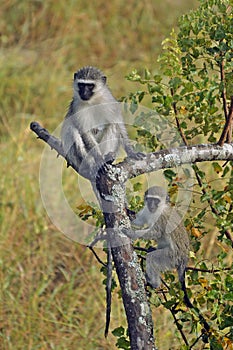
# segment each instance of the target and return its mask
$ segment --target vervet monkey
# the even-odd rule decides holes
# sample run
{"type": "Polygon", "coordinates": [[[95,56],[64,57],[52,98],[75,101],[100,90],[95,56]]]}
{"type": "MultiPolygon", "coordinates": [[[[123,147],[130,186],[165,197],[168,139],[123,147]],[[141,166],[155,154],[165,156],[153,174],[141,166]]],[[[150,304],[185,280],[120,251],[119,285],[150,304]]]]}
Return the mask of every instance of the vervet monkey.
{"type": "Polygon", "coordinates": [[[187,306],[193,307],[187,295],[185,284],[185,268],[186,268],[189,256],[189,238],[186,230],[177,211],[170,206],[169,197],[165,189],[158,186],[153,186],[145,192],[144,202],[145,204],[143,208],[136,214],[136,218],[132,221],[132,225],[142,229],[136,229],[129,232],[124,232],[130,237],[136,239],[136,238],[151,239],[157,241],[157,249],[147,253],[146,260],[146,274],[147,280],[152,287],[157,288],[160,286],[161,282],[160,273],[166,271],[176,268],[178,272],[179,278],[184,294],[184,300],[187,306]]]}
{"type": "Polygon", "coordinates": [[[61,137],[63,148],[65,152],[68,165],[74,165],[79,174],[92,181],[95,180],[98,170],[105,164],[114,160],[121,145],[123,146],[128,156],[138,159],[142,157],[142,153],[135,153],[129,141],[126,129],[122,117],[120,105],[113,96],[106,84],[107,78],[99,69],[89,66],[80,69],[74,74],[73,89],[73,99],[70,104],[69,109],[62,126],[61,137]]]}
{"type": "MultiPolygon", "coordinates": [[[[142,153],[135,153],[130,143],[124,123],[121,111],[121,106],[112,95],[106,83],[107,78],[99,69],[89,66],[80,69],[74,74],[73,87],[73,99],[70,105],[62,126],[61,135],[62,145],[68,165],[72,165],[77,170],[79,174],[91,181],[93,188],[98,199],[100,200],[100,196],[96,187],[96,183],[98,172],[106,163],[112,163],[115,159],[119,150],[120,146],[123,146],[128,156],[137,159],[142,157],[142,153]]],[[[107,296],[108,301],[107,310],[105,335],[107,335],[110,320],[111,298],[111,280],[110,273],[108,273],[107,296]]],[[[108,254],[108,270],[111,271],[111,267],[110,254],[108,254]]],[[[109,203],[106,201],[103,209],[106,211],[109,203]]],[[[109,209],[112,210],[111,204],[109,209]]]]}

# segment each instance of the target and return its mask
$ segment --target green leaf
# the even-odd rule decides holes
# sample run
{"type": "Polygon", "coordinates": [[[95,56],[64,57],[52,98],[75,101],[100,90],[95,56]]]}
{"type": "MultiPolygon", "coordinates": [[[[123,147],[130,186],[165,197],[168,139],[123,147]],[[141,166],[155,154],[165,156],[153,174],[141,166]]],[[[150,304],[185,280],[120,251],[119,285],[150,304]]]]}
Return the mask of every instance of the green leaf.
{"type": "Polygon", "coordinates": [[[222,172],[222,167],[218,164],[220,163],[214,162],[212,163],[212,167],[213,167],[215,172],[218,174],[221,172],[222,172]]]}
{"type": "Polygon", "coordinates": [[[218,110],[218,107],[217,106],[213,106],[209,108],[208,111],[210,115],[211,115],[215,114],[218,110]]]}
{"type": "Polygon", "coordinates": [[[210,337],[210,342],[211,350],[223,350],[223,349],[222,345],[217,341],[217,339],[213,336],[210,337]]]}
{"type": "MultiPolygon", "coordinates": [[[[226,293],[224,296],[224,300],[226,301],[229,300],[227,301],[232,301],[233,303],[233,292],[228,292],[230,293],[226,293]]],[[[231,324],[233,327],[233,317],[231,321],[232,324],[231,324]]]]}
{"type": "Polygon", "coordinates": [[[138,108],[137,102],[135,100],[131,102],[130,107],[130,111],[133,115],[135,113],[138,108]]]}
{"type": "Polygon", "coordinates": [[[145,78],[146,80],[150,80],[151,78],[151,74],[149,70],[147,69],[146,68],[144,72],[145,78]]]}
{"type": "Polygon", "coordinates": [[[134,192],[140,191],[142,188],[142,183],[138,182],[134,184],[133,187],[134,192]]]}
{"type": "Polygon", "coordinates": [[[130,349],[130,342],[124,337],[120,337],[122,338],[119,338],[116,344],[118,348],[128,350],[130,349]]]}
{"type": "Polygon", "coordinates": [[[123,335],[124,335],[125,331],[124,327],[120,326],[121,327],[115,328],[112,332],[112,334],[117,337],[119,337],[123,335]]]}
{"type": "Polygon", "coordinates": [[[138,94],[138,99],[139,103],[143,100],[145,93],[146,92],[142,92],[138,94]]]}
{"type": "Polygon", "coordinates": [[[176,78],[172,78],[169,82],[169,86],[175,90],[182,84],[182,80],[178,77],[174,77],[176,78]]]}
{"type": "Polygon", "coordinates": [[[209,200],[211,199],[209,198],[211,198],[209,193],[206,193],[202,195],[201,198],[201,202],[203,202],[209,200]]]}
{"type": "Polygon", "coordinates": [[[159,75],[154,75],[153,78],[155,83],[158,84],[162,81],[162,77],[159,75]]]}
{"type": "Polygon", "coordinates": [[[184,121],[183,120],[180,124],[180,127],[183,129],[187,129],[187,123],[184,121]]]}
{"type": "Polygon", "coordinates": [[[176,176],[176,173],[173,171],[169,169],[167,171],[166,169],[163,173],[166,179],[170,181],[176,176]]]}

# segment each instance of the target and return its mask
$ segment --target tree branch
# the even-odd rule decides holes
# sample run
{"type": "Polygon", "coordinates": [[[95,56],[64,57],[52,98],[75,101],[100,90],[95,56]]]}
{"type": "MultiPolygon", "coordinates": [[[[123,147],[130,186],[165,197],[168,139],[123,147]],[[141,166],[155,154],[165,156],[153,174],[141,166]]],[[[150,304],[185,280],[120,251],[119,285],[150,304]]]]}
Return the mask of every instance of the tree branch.
{"type": "MultiPolygon", "coordinates": [[[[130,178],[132,178],[142,174],[160,170],[162,169],[176,167],[185,164],[191,164],[199,162],[218,160],[233,160],[233,144],[225,144],[222,146],[215,144],[201,144],[197,145],[185,146],[163,150],[145,155],[144,159],[138,160],[127,158],[122,162],[117,164],[115,167],[119,170],[124,170],[125,176],[125,181],[130,178]]],[[[33,121],[30,125],[31,130],[36,133],[38,137],[50,145],[52,149],[56,150],[62,157],[66,158],[60,140],[51,134],[38,123],[33,121]]],[[[77,170],[72,164],[70,166],[77,170]]]]}
{"type": "MultiPolygon", "coordinates": [[[[139,263],[137,255],[133,248],[131,240],[127,236],[122,233],[122,227],[130,229],[130,221],[125,208],[125,199],[126,195],[124,182],[119,180],[119,173],[117,167],[112,167],[105,173],[100,171],[96,185],[98,191],[101,195],[103,209],[108,196],[108,208],[107,212],[103,212],[107,229],[107,233],[113,259],[120,284],[123,302],[127,318],[128,328],[130,340],[131,350],[156,350],[154,343],[152,315],[145,288],[145,278],[139,263]]],[[[121,180],[125,177],[122,171],[120,176],[121,180]]]]}
{"type": "Polygon", "coordinates": [[[180,166],[184,164],[193,164],[199,162],[218,160],[233,160],[233,144],[225,144],[222,146],[215,144],[201,144],[197,145],[185,146],[163,150],[156,152],[147,154],[142,160],[137,160],[137,161],[127,158],[122,162],[115,166],[121,170],[125,169],[128,173],[126,179],[132,178],[138,176],[142,174],[151,172],[167,168],[171,168],[180,166]]]}
{"type": "Polygon", "coordinates": [[[52,135],[44,128],[37,122],[31,122],[30,126],[31,130],[37,134],[38,138],[43,140],[44,141],[49,145],[50,145],[51,149],[55,149],[58,153],[60,155],[64,157],[65,159],[65,154],[60,140],[54,136],[52,135]]]}

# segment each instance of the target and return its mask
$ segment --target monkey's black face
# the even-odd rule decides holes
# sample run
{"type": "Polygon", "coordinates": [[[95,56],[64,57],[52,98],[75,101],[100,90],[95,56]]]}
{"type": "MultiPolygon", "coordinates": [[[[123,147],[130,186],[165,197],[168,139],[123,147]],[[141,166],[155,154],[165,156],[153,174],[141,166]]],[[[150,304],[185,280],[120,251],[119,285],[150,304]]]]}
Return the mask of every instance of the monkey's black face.
{"type": "Polygon", "coordinates": [[[146,198],[147,206],[149,210],[151,213],[155,213],[158,208],[158,207],[160,203],[160,199],[159,198],[155,198],[150,197],[146,198]]]}
{"type": "Polygon", "coordinates": [[[89,100],[93,95],[94,93],[93,89],[94,91],[95,84],[93,83],[80,83],[82,82],[78,83],[79,94],[81,99],[85,101],[89,100]]]}

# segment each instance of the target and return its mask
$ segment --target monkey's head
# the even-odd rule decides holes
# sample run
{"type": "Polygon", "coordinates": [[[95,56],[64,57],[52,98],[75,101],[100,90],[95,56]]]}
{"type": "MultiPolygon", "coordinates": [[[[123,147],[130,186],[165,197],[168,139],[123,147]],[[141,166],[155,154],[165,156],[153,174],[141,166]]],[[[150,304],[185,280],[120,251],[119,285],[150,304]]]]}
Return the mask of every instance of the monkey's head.
{"type": "Polygon", "coordinates": [[[107,78],[106,77],[100,70],[96,68],[91,66],[87,66],[82,68],[75,73],[74,74],[74,95],[83,101],[90,101],[96,93],[97,94],[104,86],[105,88],[107,78]]]}
{"type": "Polygon", "coordinates": [[[154,187],[150,187],[145,193],[144,201],[147,206],[148,210],[152,213],[155,213],[158,209],[159,208],[165,205],[169,202],[169,196],[165,189],[159,186],[152,186],[154,187]]]}

